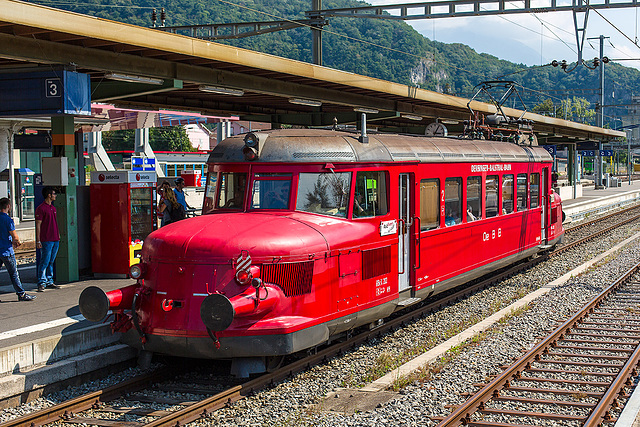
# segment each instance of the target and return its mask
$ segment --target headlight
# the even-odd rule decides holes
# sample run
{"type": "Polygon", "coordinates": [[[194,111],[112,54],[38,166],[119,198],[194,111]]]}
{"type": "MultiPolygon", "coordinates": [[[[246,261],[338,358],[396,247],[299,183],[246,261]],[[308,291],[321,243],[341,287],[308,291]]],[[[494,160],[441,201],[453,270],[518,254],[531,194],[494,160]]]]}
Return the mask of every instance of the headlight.
{"type": "Polygon", "coordinates": [[[131,266],[129,270],[129,274],[131,278],[137,280],[143,277],[144,272],[144,268],[142,264],[138,263],[131,266]]]}
{"type": "Polygon", "coordinates": [[[258,144],[258,137],[253,133],[249,133],[244,137],[244,142],[247,147],[256,148],[258,144]]]}
{"type": "Polygon", "coordinates": [[[247,285],[251,282],[252,278],[252,276],[250,272],[246,270],[238,270],[235,276],[237,282],[241,285],[247,285]]]}

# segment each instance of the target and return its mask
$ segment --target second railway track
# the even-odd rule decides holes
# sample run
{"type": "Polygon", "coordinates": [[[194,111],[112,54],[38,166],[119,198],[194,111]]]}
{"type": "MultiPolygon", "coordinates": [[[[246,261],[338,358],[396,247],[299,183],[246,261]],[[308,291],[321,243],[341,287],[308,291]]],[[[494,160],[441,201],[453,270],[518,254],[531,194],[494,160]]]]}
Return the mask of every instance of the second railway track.
{"type": "Polygon", "coordinates": [[[545,421],[554,420],[563,423],[553,425],[577,425],[593,427],[616,421],[612,410],[617,410],[621,399],[627,399],[627,389],[633,384],[632,379],[638,375],[637,369],[640,358],[640,263],[635,265],[564,323],[454,411],[440,423],[439,427],[465,426],[476,427],[517,427],[546,425],[545,421]]]}

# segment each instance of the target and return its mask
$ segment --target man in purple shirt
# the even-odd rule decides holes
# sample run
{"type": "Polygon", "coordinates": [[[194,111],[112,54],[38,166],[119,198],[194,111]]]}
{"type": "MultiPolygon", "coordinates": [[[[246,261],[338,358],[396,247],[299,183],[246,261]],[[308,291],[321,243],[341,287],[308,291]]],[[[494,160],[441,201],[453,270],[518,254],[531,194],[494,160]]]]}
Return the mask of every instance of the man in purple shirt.
{"type": "Polygon", "coordinates": [[[59,247],[60,237],[57,222],[56,209],[52,202],[56,200],[57,193],[55,189],[51,187],[45,187],[42,192],[45,199],[36,209],[35,213],[36,237],[36,247],[40,252],[40,261],[37,267],[38,291],[43,292],[45,288],[52,289],[59,289],[58,285],[54,284],[53,277],[53,268],[55,260],[59,247]]]}
{"type": "Polygon", "coordinates": [[[9,215],[11,208],[11,204],[8,198],[0,198],[0,265],[4,264],[9,274],[10,279],[16,292],[19,301],[30,301],[36,298],[34,296],[26,294],[19,277],[13,246],[17,247],[21,244],[16,232],[14,222],[9,215]]]}

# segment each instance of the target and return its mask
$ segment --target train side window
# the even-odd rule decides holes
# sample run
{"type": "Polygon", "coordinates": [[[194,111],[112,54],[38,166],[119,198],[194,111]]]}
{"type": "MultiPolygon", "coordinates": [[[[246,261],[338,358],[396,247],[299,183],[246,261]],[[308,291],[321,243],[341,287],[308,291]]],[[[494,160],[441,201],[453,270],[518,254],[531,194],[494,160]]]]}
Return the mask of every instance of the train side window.
{"type": "Polygon", "coordinates": [[[439,179],[423,179],[420,183],[420,209],[421,231],[435,229],[439,227],[439,196],[440,192],[439,187],[439,179]]]}
{"type": "Polygon", "coordinates": [[[499,197],[499,175],[491,175],[486,177],[485,184],[485,195],[486,217],[488,218],[497,216],[499,211],[498,209],[499,197]]]}
{"type": "Polygon", "coordinates": [[[449,226],[461,223],[462,213],[462,178],[447,178],[445,181],[445,226],[449,226]]]}
{"type": "Polygon", "coordinates": [[[539,173],[531,173],[530,176],[530,209],[537,208],[539,205],[539,181],[540,183],[539,173]]]}
{"type": "Polygon", "coordinates": [[[251,209],[288,209],[289,207],[291,188],[291,173],[260,173],[255,175],[252,191],[251,204],[251,209]]]}
{"type": "Polygon", "coordinates": [[[517,211],[527,210],[527,174],[526,173],[522,174],[517,174],[517,211]]]}
{"type": "Polygon", "coordinates": [[[247,173],[230,172],[226,173],[221,173],[220,192],[217,208],[243,209],[247,182],[247,173]]]}
{"type": "Polygon", "coordinates": [[[503,175],[502,190],[502,214],[508,214],[514,212],[514,174],[509,174],[507,175],[503,175]]]}
{"type": "Polygon", "coordinates": [[[208,175],[206,183],[205,196],[203,207],[203,214],[210,212],[213,208],[215,197],[217,190],[217,173],[213,172],[208,175]]]}
{"type": "Polygon", "coordinates": [[[473,177],[467,177],[467,210],[466,212],[467,222],[475,221],[476,220],[481,219],[482,205],[482,194],[481,177],[477,176],[473,177]]]}
{"type": "Polygon", "coordinates": [[[388,214],[388,197],[386,171],[364,171],[356,173],[355,188],[352,217],[357,218],[370,217],[384,215],[388,214]]]}
{"type": "Polygon", "coordinates": [[[340,173],[300,173],[299,175],[296,210],[345,218],[347,213],[347,206],[351,184],[352,173],[342,172],[340,173]]]}

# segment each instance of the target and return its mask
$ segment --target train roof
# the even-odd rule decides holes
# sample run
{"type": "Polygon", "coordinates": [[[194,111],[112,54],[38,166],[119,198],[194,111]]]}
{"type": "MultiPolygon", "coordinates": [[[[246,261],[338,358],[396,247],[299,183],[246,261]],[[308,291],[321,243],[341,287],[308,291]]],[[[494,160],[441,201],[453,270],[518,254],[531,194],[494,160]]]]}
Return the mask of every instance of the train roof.
{"type": "MultiPolygon", "coordinates": [[[[293,163],[328,162],[379,162],[414,161],[427,163],[492,162],[552,162],[550,154],[542,147],[518,145],[508,142],[440,137],[433,137],[391,134],[369,134],[369,143],[359,142],[359,134],[350,132],[318,129],[280,129],[254,133],[266,135],[256,163],[288,162],[293,163]]],[[[246,161],[242,151],[244,145],[245,134],[227,138],[215,147],[209,157],[209,163],[233,163],[246,161]]]]}

